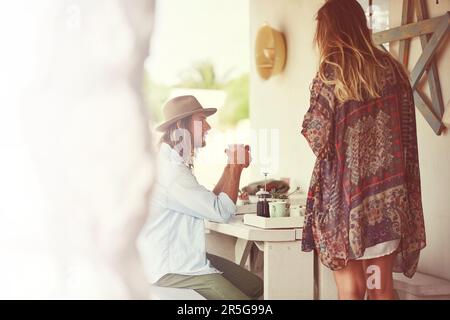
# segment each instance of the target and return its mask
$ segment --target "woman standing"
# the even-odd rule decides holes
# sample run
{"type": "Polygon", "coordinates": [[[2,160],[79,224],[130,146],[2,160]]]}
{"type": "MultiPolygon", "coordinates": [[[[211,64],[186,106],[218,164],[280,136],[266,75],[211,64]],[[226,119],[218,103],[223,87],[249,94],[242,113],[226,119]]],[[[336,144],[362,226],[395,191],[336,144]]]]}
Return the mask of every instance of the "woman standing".
{"type": "Polygon", "coordinates": [[[367,291],[368,299],[394,299],[392,272],[402,272],[411,278],[416,270],[421,249],[425,247],[425,233],[422,207],[415,113],[412,91],[404,68],[387,53],[378,49],[373,42],[363,9],[356,0],[328,0],[318,12],[315,41],[320,51],[320,68],[312,84],[310,107],[304,119],[302,132],[317,157],[308,194],[306,219],[302,247],[303,251],[316,250],[323,264],[333,270],[340,299],[363,299],[367,291]]]}

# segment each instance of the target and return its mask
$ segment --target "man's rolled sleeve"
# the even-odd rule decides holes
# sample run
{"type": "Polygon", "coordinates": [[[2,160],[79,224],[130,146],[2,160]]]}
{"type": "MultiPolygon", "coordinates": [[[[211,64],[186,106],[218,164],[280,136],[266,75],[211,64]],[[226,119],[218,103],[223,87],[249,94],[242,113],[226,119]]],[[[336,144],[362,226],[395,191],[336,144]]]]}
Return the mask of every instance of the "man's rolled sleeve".
{"type": "Polygon", "coordinates": [[[170,187],[171,191],[168,200],[168,207],[173,210],[199,218],[217,222],[228,222],[234,214],[236,210],[236,206],[227,194],[222,192],[218,196],[198,183],[194,176],[189,172],[186,172],[175,179],[170,187]]]}
{"type": "Polygon", "coordinates": [[[222,207],[222,210],[221,210],[224,214],[221,216],[224,218],[224,222],[228,223],[233,216],[235,215],[236,211],[236,206],[235,204],[226,193],[222,192],[217,196],[222,207]]]}

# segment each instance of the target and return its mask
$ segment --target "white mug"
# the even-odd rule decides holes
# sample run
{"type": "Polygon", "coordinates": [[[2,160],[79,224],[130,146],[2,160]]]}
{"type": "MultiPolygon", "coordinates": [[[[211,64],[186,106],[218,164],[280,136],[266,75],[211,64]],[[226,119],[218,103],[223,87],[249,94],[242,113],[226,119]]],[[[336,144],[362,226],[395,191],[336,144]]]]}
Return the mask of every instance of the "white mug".
{"type": "Polygon", "coordinates": [[[304,208],[300,205],[291,205],[290,208],[290,216],[293,217],[299,217],[304,215],[304,208]]]}
{"type": "Polygon", "coordinates": [[[270,202],[269,205],[269,209],[270,217],[273,218],[283,217],[287,216],[286,202],[284,201],[277,201],[273,202],[270,202]]]}
{"type": "Polygon", "coordinates": [[[238,150],[237,159],[237,164],[241,164],[245,163],[245,144],[241,144],[235,143],[237,144],[230,144],[229,143],[228,148],[226,151],[230,152],[236,150],[238,150]]]}

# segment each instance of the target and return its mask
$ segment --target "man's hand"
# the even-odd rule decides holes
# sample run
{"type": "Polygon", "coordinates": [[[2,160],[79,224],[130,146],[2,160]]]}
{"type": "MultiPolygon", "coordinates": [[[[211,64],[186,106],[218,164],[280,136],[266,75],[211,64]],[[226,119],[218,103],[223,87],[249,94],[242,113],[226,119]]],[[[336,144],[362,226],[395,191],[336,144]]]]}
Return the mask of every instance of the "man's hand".
{"type": "Polygon", "coordinates": [[[235,145],[229,145],[229,148],[225,150],[225,154],[226,153],[228,157],[228,162],[227,160],[228,165],[233,166],[237,166],[237,167],[242,169],[244,168],[248,168],[251,162],[250,147],[249,145],[237,144],[233,144],[235,145]]]}
{"type": "Polygon", "coordinates": [[[222,192],[226,193],[235,204],[238,196],[239,185],[241,174],[243,169],[249,167],[251,160],[250,149],[249,145],[237,144],[235,145],[231,145],[225,151],[228,157],[227,165],[219,181],[216,185],[213,191],[216,195],[222,192]]]}

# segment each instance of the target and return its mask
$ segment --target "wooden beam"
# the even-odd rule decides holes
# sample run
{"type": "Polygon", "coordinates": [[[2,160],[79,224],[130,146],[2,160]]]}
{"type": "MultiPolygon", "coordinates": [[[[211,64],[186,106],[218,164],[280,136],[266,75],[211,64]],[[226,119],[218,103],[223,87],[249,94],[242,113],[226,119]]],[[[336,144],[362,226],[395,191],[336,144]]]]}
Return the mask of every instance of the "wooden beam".
{"type": "Polygon", "coordinates": [[[421,99],[421,103],[423,104],[430,109],[430,112],[438,119],[440,119],[439,115],[436,114],[433,110],[431,106],[431,103],[427,97],[422,91],[418,90],[415,91],[421,99]]]}
{"type": "Polygon", "coordinates": [[[426,46],[423,50],[422,54],[417,63],[413,69],[411,73],[411,85],[413,89],[415,89],[420,79],[428,67],[431,61],[435,54],[437,49],[442,42],[445,38],[450,27],[450,15],[447,14],[441,18],[433,35],[430,40],[426,46]]]}
{"type": "MultiPolygon", "coordinates": [[[[438,69],[435,61],[432,61],[427,72],[430,91],[432,103],[432,109],[441,119],[445,111],[441,88],[438,72],[438,69]]],[[[426,4],[424,1],[419,0],[415,0],[416,2],[415,4],[417,17],[419,21],[428,19],[428,14],[426,4]]],[[[420,38],[422,49],[425,48],[428,43],[429,39],[429,35],[421,35],[420,38]]]]}
{"type": "Polygon", "coordinates": [[[380,49],[387,53],[389,53],[389,52],[383,44],[379,44],[381,45],[378,45],[380,49]]]}
{"type": "Polygon", "coordinates": [[[445,128],[444,124],[442,122],[432,111],[427,105],[423,98],[422,98],[420,93],[416,90],[414,92],[414,100],[416,108],[419,110],[434,132],[439,136],[445,128]]]}
{"type": "Polygon", "coordinates": [[[253,241],[246,240],[238,238],[236,243],[235,252],[235,263],[240,265],[241,267],[245,267],[245,265],[248,259],[251,249],[253,245],[253,241]]]}
{"type": "MultiPolygon", "coordinates": [[[[410,43],[410,39],[405,39],[400,41],[399,52],[399,59],[406,69],[408,68],[409,59],[410,43]]],[[[402,18],[401,25],[406,25],[411,22],[412,2],[412,0],[403,0],[402,18]]]]}
{"type": "Polygon", "coordinates": [[[438,17],[415,23],[413,23],[402,26],[379,32],[373,34],[373,39],[376,45],[385,43],[407,39],[418,36],[435,32],[436,28],[445,16],[448,20],[449,15],[450,17],[450,12],[447,12],[445,15],[438,17]]]}
{"type": "MultiPolygon", "coordinates": [[[[418,23],[411,23],[395,28],[373,34],[373,39],[375,43],[382,48],[384,43],[404,40],[419,36],[422,44],[422,54],[411,72],[411,86],[413,90],[415,104],[435,133],[439,136],[445,129],[442,118],[445,109],[442,99],[442,94],[436,64],[434,58],[437,50],[446,37],[450,28],[450,12],[436,18],[428,19],[426,9],[425,2],[421,0],[415,0],[418,19],[418,23]],[[417,86],[423,75],[427,70],[429,74],[429,83],[432,100],[431,105],[425,101],[429,100],[422,93],[417,90],[417,86]]],[[[408,43],[400,44],[399,59],[403,65],[407,66],[408,60],[408,43]]],[[[402,22],[403,23],[408,15],[408,6],[412,5],[412,2],[408,3],[404,0],[402,22]]]]}

